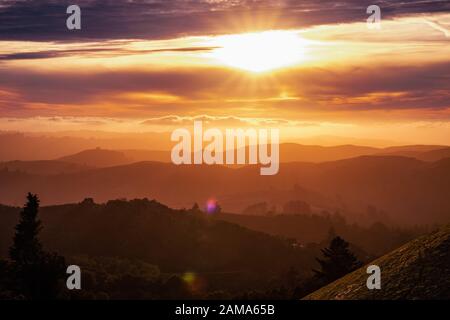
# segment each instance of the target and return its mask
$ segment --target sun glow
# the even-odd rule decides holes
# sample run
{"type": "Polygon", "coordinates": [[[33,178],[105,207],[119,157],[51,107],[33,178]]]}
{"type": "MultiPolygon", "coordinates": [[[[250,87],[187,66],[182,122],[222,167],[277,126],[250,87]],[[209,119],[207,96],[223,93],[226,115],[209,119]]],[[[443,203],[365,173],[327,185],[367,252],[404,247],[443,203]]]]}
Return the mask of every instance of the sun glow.
{"type": "Polygon", "coordinates": [[[306,41],[296,33],[285,31],[266,31],[268,32],[241,34],[219,37],[216,42],[219,47],[212,52],[212,57],[229,66],[254,72],[263,72],[288,66],[301,62],[304,58],[306,41]]]}

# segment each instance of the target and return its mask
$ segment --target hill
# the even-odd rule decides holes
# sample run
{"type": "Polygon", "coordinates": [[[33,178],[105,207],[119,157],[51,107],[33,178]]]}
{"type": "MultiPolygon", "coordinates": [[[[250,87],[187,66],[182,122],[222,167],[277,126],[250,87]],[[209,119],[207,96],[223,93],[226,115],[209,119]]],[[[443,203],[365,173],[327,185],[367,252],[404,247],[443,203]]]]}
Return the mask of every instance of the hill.
{"type": "Polygon", "coordinates": [[[56,132],[24,133],[0,131],[0,161],[27,160],[43,160],[56,159],[86,150],[90,150],[98,147],[109,150],[146,149],[150,147],[154,150],[168,150],[167,142],[170,142],[170,133],[157,133],[153,132],[135,133],[119,133],[96,131],[74,131],[56,132]]]}
{"type": "Polygon", "coordinates": [[[299,244],[305,246],[311,243],[321,243],[323,247],[327,246],[326,240],[328,240],[330,229],[351,243],[363,249],[369,254],[378,257],[396,248],[421,234],[425,233],[427,230],[411,229],[402,229],[390,227],[380,223],[374,223],[367,226],[361,226],[361,223],[357,224],[349,223],[339,214],[326,215],[312,214],[300,214],[290,215],[282,214],[271,216],[263,216],[221,213],[223,214],[217,215],[217,219],[237,224],[250,229],[263,232],[271,235],[280,236],[287,238],[296,239],[299,244]]]}
{"type": "Polygon", "coordinates": [[[367,275],[365,266],[305,297],[306,300],[378,300],[392,300],[405,299],[409,300],[450,299],[450,224],[440,230],[412,241],[392,252],[370,263],[381,267],[381,290],[368,290],[366,286],[367,275]]]}
{"type": "MultiPolygon", "coordinates": [[[[316,163],[320,162],[340,160],[365,155],[370,155],[379,152],[378,149],[369,147],[348,145],[323,147],[324,146],[305,145],[290,143],[282,143],[280,146],[280,159],[284,162],[295,162],[299,161],[316,163]]],[[[122,150],[116,151],[97,148],[97,149],[86,150],[76,154],[63,157],[58,160],[62,161],[89,165],[99,167],[128,164],[134,162],[153,161],[171,163],[171,151],[139,150],[122,150]]]]}
{"type": "MultiPolygon", "coordinates": [[[[398,156],[414,158],[419,160],[432,162],[440,160],[444,158],[450,157],[450,148],[443,146],[406,146],[400,147],[378,148],[354,145],[323,146],[313,145],[305,145],[293,143],[280,143],[280,159],[282,163],[291,162],[308,162],[317,163],[335,161],[370,155],[385,156],[398,156]]],[[[148,161],[171,162],[171,158],[170,151],[132,150],[121,150],[127,157],[135,162],[144,161],[148,161]]]]}
{"type": "Polygon", "coordinates": [[[448,148],[437,149],[428,151],[421,154],[416,157],[419,159],[425,161],[432,161],[430,162],[437,161],[447,158],[450,158],[450,148],[446,147],[448,148]]]}
{"type": "Polygon", "coordinates": [[[450,157],[450,147],[443,146],[419,145],[416,146],[412,145],[413,146],[393,147],[389,147],[382,150],[376,153],[377,155],[392,156],[401,156],[413,158],[424,161],[432,162],[441,160],[442,159],[450,157]]]}
{"type": "Polygon", "coordinates": [[[21,172],[10,172],[0,171],[0,203],[21,206],[23,195],[30,191],[37,193],[41,196],[43,205],[79,202],[82,199],[91,197],[100,202],[121,198],[155,198],[175,208],[191,207],[194,202],[205,204],[209,198],[216,198],[226,212],[242,212],[247,206],[264,201],[279,206],[290,200],[301,200],[330,212],[337,210],[344,214],[357,213],[383,212],[394,221],[411,224],[418,223],[449,222],[450,200],[448,193],[450,186],[450,160],[446,159],[432,163],[401,157],[364,156],[356,158],[318,164],[297,162],[281,164],[279,174],[272,176],[260,176],[258,166],[251,166],[235,169],[219,166],[176,166],[170,163],[144,162],[112,167],[94,169],[81,172],[43,176],[33,175],[21,172]],[[377,210],[368,210],[373,207],[377,210]]]}
{"type": "MultiPolygon", "coordinates": [[[[96,146],[102,150],[114,150],[123,154],[122,158],[112,164],[107,160],[105,166],[124,164],[141,161],[153,161],[170,162],[170,150],[173,145],[170,141],[170,132],[160,133],[151,132],[141,133],[115,133],[96,131],[66,132],[58,133],[13,133],[0,131],[0,161],[11,161],[18,160],[27,161],[57,159],[69,157],[74,163],[91,164],[89,158],[76,159],[83,155],[75,155],[86,150],[95,151],[96,146]]],[[[341,160],[366,155],[385,155],[406,156],[428,161],[435,161],[449,156],[448,150],[444,153],[427,156],[422,154],[436,150],[448,149],[449,146],[441,145],[412,145],[389,147],[385,148],[364,146],[365,141],[354,140],[349,145],[347,139],[337,141],[332,145],[323,146],[310,144],[305,140],[301,143],[281,143],[280,148],[280,158],[282,162],[302,161],[307,162],[320,162],[341,160]]]]}
{"type": "MultiPolygon", "coordinates": [[[[129,259],[136,259],[156,265],[166,272],[246,272],[256,271],[260,274],[275,274],[294,266],[308,269],[313,261],[312,256],[308,254],[306,249],[295,248],[288,241],[244,228],[232,223],[211,219],[200,211],[175,210],[157,202],[145,199],[128,201],[122,200],[109,201],[104,204],[97,204],[88,199],[80,203],[41,208],[40,217],[45,227],[42,231],[41,236],[45,246],[67,256],[82,255],[97,257],[119,257],[129,259]]],[[[18,208],[0,206],[0,249],[0,257],[7,255],[7,247],[10,245],[18,215],[18,208]]]]}
{"type": "Polygon", "coordinates": [[[371,147],[359,146],[351,145],[329,146],[305,145],[290,143],[285,143],[280,145],[280,158],[282,162],[293,162],[297,161],[308,162],[318,162],[333,161],[356,157],[364,155],[371,155],[377,153],[379,149],[371,147]]]}
{"type": "Polygon", "coordinates": [[[55,160],[37,160],[35,161],[16,161],[0,162],[0,170],[17,171],[26,173],[30,174],[41,175],[48,175],[57,174],[72,173],[85,171],[93,168],[86,165],[55,160]]]}
{"type": "Polygon", "coordinates": [[[171,152],[169,151],[142,150],[135,149],[137,150],[118,150],[121,152],[128,158],[133,160],[133,162],[153,161],[160,162],[171,162],[171,152]]]}
{"type": "Polygon", "coordinates": [[[128,164],[133,162],[133,160],[129,158],[123,153],[118,151],[108,150],[97,148],[95,149],[87,150],[71,155],[60,158],[57,160],[65,162],[72,163],[94,167],[107,167],[128,164]]]}

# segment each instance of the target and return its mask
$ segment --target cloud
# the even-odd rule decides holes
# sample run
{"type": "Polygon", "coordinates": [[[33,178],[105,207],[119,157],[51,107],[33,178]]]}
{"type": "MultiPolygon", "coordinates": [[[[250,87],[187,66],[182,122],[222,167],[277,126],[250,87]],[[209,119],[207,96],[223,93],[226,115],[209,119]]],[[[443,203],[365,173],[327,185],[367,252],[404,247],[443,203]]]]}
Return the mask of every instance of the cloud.
{"type": "MultiPolygon", "coordinates": [[[[0,89],[2,96],[0,100],[0,110],[3,115],[37,113],[44,115],[67,114],[77,116],[89,113],[107,116],[141,116],[150,115],[161,117],[171,114],[212,114],[219,115],[224,112],[255,117],[273,117],[281,112],[299,116],[298,111],[335,111],[350,110],[357,113],[362,110],[443,109],[449,108],[450,94],[447,89],[450,82],[450,62],[423,65],[411,66],[382,65],[384,67],[371,66],[355,68],[302,68],[280,71],[265,77],[255,78],[243,72],[222,68],[191,67],[182,69],[109,71],[105,69],[92,71],[39,72],[31,70],[1,68],[0,89]]],[[[166,121],[181,121],[170,117],[161,119],[166,121]]]]}
{"type": "MultiPolygon", "coordinates": [[[[82,8],[82,31],[68,31],[66,27],[66,9],[74,1],[60,0],[7,0],[0,3],[0,40],[65,41],[111,39],[167,39],[190,35],[221,34],[233,32],[252,31],[271,29],[298,28],[316,25],[363,21],[368,17],[365,10],[374,1],[364,0],[323,1],[309,0],[305,1],[291,0],[235,0],[223,1],[201,0],[131,0],[78,0],[77,4],[82,8]]],[[[414,0],[403,2],[392,0],[385,0],[379,4],[384,18],[421,13],[449,12],[450,2],[441,0],[432,0],[428,1],[414,0]]]]}
{"type": "Polygon", "coordinates": [[[127,50],[115,47],[111,47],[109,48],[104,46],[100,48],[72,49],[66,50],[48,50],[28,52],[23,52],[4,54],[0,54],[0,61],[23,60],[46,59],[67,57],[79,55],[93,54],[97,57],[109,57],[123,55],[136,55],[158,53],[183,52],[207,52],[215,49],[217,47],[187,47],[175,48],[153,49],[146,50],[142,49],[127,50]]]}
{"type": "MultiPolygon", "coordinates": [[[[151,118],[141,122],[140,124],[146,126],[153,126],[157,125],[168,126],[191,126],[194,121],[201,121],[206,127],[210,126],[221,127],[248,127],[261,126],[300,125],[300,122],[291,121],[286,119],[258,118],[243,118],[232,116],[213,116],[209,115],[187,116],[170,115],[156,118],[151,118]]],[[[306,123],[301,123],[302,126],[309,126],[314,124],[306,123]]]]}
{"type": "Polygon", "coordinates": [[[424,22],[434,29],[443,33],[446,38],[450,38],[450,30],[448,30],[445,26],[441,25],[438,21],[433,21],[429,19],[424,19],[424,22]]]}

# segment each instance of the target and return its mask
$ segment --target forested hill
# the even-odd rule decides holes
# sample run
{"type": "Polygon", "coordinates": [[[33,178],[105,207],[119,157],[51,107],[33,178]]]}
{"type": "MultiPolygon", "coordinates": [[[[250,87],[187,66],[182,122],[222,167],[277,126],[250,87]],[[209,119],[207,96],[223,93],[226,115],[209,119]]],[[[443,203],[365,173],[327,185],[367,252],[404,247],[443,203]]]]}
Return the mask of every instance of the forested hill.
{"type": "MultiPolygon", "coordinates": [[[[66,256],[79,255],[118,257],[141,260],[159,266],[163,271],[174,272],[196,271],[201,272],[225,272],[234,271],[269,273],[278,273],[293,267],[309,270],[314,259],[312,254],[308,254],[306,249],[298,248],[286,240],[242,227],[235,224],[217,220],[198,210],[174,210],[155,201],[150,201],[146,199],[129,201],[121,200],[110,201],[104,204],[97,204],[88,199],[80,203],[40,208],[40,216],[44,227],[41,234],[45,246],[66,256]]],[[[0,205],[0,255],[5,257],[11,244],[15,224],[17,223],[19,209],[0,205]]]]}

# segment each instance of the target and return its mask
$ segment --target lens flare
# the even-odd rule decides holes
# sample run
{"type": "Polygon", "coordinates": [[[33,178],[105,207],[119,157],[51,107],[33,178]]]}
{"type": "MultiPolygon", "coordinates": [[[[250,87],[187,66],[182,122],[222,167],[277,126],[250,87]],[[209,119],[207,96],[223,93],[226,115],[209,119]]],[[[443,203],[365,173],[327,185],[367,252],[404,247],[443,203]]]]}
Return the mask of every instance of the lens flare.
{"type": "Polygon", "coordinates": [[[194,293],[200,293],[205,292],[205,288],[207,287],[206,279],[205,279],[199,275],[193,272],[187,272],[182,275],[182,279],[185,283],[190,291],[194,293]]]}
{"type": "Polygon", "coordinates": [[[187,272],[185,273],[184,273],[182,277],[183,281],[185,281],[187,284],[192,285],[194,282],[196,278],[195,274],[191,272],[187,272]]]}
{"type": "Polygon", "coordinates": [[[218,207],[217,202],[217,201],[213,199],[209,199],[206,204],[206,211],[209,215],[210,214],[216,213],[218,207]]]}

